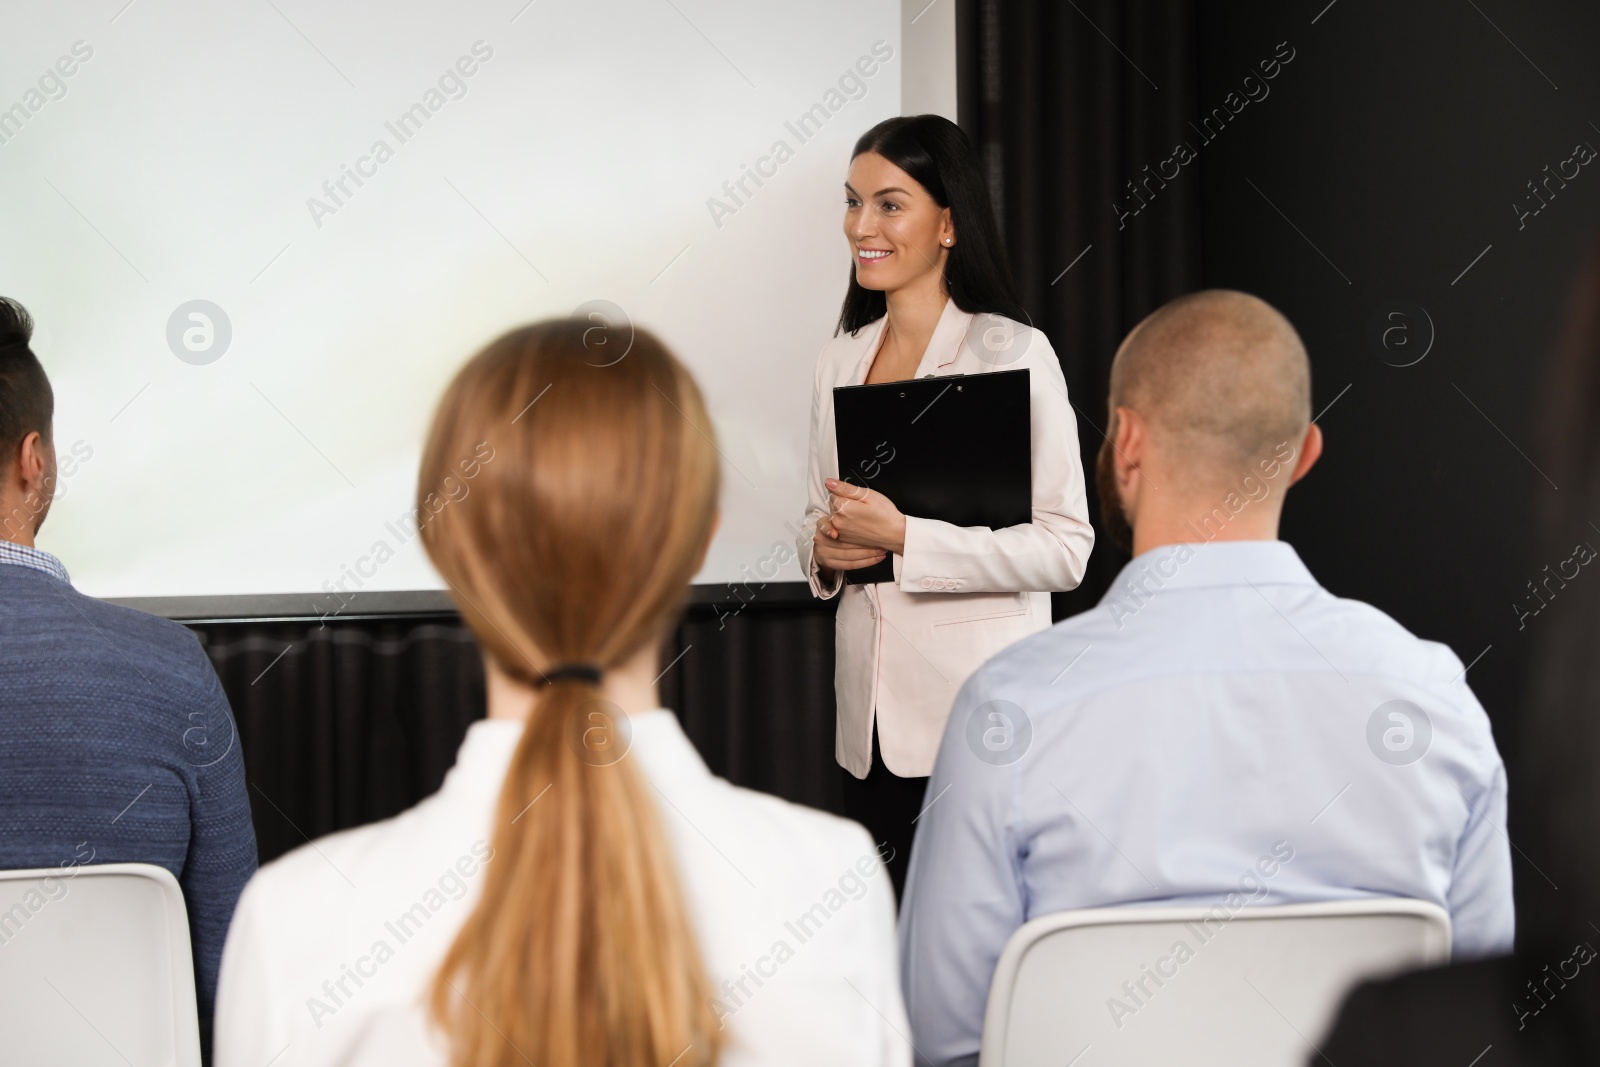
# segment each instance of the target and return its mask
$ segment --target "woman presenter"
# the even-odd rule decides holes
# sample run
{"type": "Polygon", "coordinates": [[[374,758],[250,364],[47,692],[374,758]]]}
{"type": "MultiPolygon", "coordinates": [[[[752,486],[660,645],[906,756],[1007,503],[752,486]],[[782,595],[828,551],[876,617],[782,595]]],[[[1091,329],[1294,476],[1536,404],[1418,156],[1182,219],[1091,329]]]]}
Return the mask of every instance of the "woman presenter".
{"type": "MultiPolygon", "coordinates": [[[[969,674],[1000,649],[1052,624],[1049,592],[1077,587],[1093,544],[1074,414],[1056,355],[1044,335],[1022,323],[979,161],[959,127],[936,114],[887,119],[865,133],[855,146],[845,185],[844,231],[854,261],[836,334],[818,357],[812,412],[806,521],[797,545],[813,592],[819,598],[841,597],[836,624],[837,760],[845,770],[845,810],[891,850],[882,850],[900,893],[915,825],[954,697],[969,674]],[[1002,529],[968,528],[903,513],[882,493],[842,482],[835,440],[833,388],[917,378],[1020,369],[1030,372],[1032,522],[1002,529]],[[845,572],[878,563],[892,553],[894,582],[848,585],[845,572]]],[[[951,742],[974,748],[946,758],[981,758],[999,765],[1020,758],[1015,709],[996,708],[976,730],[951,742]]],[[[983,449],[984,427],[972,426],[971,447],[983,449]]]]}

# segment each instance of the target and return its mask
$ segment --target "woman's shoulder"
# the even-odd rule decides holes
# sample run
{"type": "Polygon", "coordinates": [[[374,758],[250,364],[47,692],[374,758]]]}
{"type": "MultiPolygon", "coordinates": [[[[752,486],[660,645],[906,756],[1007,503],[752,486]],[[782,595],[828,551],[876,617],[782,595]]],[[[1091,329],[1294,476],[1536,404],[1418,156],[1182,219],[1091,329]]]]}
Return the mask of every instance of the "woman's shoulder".
{"type": "Polygon", "coordinates": [[[811,899],[845,878],[847,882],[868,882],[882,871],[882,861],[871,837],[860,824],[834,814],[713,778],[714,803],[725,812],[743,853],[760,873],[750,872],[751,879],[764,888],[771,887],[778,895],[811,899]]]}
{"type": "Polygon", "coordinates": [[[868,323],[853,332],[840,327],[824,343],[818,355],[819,368],[849,362],[860,358],[882,327],[882,319],[868,323]]]}
{"type": "MultiPolygon", "coordinates": [[[[818,991],[818,982],[850,998],[848,987],[834,981],[841,975],[852,976],[858,985],[893,971],[895,918],[891,879],[871,836],[857,822],[719,781],[720,801],[732,818],[715,828],[704,827],[722,856],[705,855],[697,842],[682,842],[686,887],[697,911],[711,924],[706,930],[707,966],[715,973],[735,973],[752,952],[768,951],[786,955],[779,941],[793,949],[804,943],[815,946],[800,959],[782,964],[798,997],[812,1005],[823,1002],[842,1008],[831,993],[818,991]]],[[[768,1006],[777,1007],[786,998],[778,997],[768,1006]]]]}
{"type": "Polygon", "coordinates": [[[416,1005],[476,899],[484,868],[494,855],[485,842],[466,840],[484,832],[474,825],[458,826],[454,841],[443,829],[444,818],[427,819],[426,802],[392,819],[318,838],[263,866],[246,886],[237,905],[224,954],[218,1000],[218,1035],[226,1034],[234,1055],[218,1062],[240,1063],[241,1042],[271,1034],[271,1044],[294,1043],[300,1063],[377,1063],[444,1064],[447,1058],[416,1005]]]}
{"type": "MultiPolygon", "coordinates": [[[[801,850],[806,853],[805,860],[809,861],[821,854],[840,857],[863,851],[871,851],[870,837],[861,825],[844,817],[773,795],[733,784],[715,776],[711,785],[730,814],[744,825],[740,828],[757,839],[785,842],[799,861],[801,850]]],[[[786,854],[786,849],[779,849],[779,855],[786,854]]]]}
{"type": "Polygon", "coordinates": [[[1044,361],[1056,366],[1056,354],[1048,335],[1030,322],[1017,320],[998,314],[989,316],[997,329],[1010,335],[1012,349],[1022,356],[1031,360],[1044,361]]]}
{"type": "MultiPolygon", "coordinates": [[[[786,920],[808,909],[843,878],[853,900],[867,894],[882,871],[870,837],[860,825],[829,813],[730,783],[711,771],[671,711],[634,716],[630,759],[635,759],[658,800],[660,823],[669,835],[689,897],[721,932],[712,941],[726,945],[753,937],[759,941],[773,930],[775,916],[786,920]]],[[[852,917],[832,925],[855,929],[870,909],[851,909],[852,917]]],[[[885,922],[892,927],[892,903],[888,903],[885,922]]]]}
{"type": "Polygon", "coordinates": [[[729,784],[727,788],[744,800],[752,817],[788,828],[820,848],[852,850],[862,845],[870,846],[870,837],[860,824],[844,817],[758,791],[729,784]]]}
{"type": "Polygon", "coordinates": [[[961,347],[976,360],[979,369],[997,371],[1022,369],[1037,365],[1059,367],[1053,347],[1047,335],[1028,321],[1015,319],[999,312],[969,311],[961,347]]]}
{"type": "Polygon", "coordinates": [[[444,810],[437,793],[394,817],[314,839],[262,866],[248,883],[240,905],[257,923],[271,929],[311,908],[327,929],[337,929],[342,921],[366,919],[392,905],[408,908],[419,894],[442,895],[455,900],[475,888],[481,871],[492,855],[489,825],[479,825],[462,810],[444,810]]]}

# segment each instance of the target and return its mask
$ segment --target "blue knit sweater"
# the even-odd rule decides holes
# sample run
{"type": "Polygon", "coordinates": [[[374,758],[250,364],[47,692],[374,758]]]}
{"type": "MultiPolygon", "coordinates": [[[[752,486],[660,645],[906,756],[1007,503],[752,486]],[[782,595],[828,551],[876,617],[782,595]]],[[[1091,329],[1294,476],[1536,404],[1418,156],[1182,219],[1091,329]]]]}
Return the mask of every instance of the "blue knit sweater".
{"type": "MultiPolygon", "coordinates": [[[[66,875],[79,865],[136,862],[163,866],[179,880],[187,904],[202,1029],[208,1031],[223,943],[238,895],[258,863],[237,731],[218,678],[194,635],[176,623],[83,596],[65,582],[33,567],[0,562],[0,869],[61,868],[66,875]]],[[[0,937],[26,936],[25,929],[5,928],[0,937]]],[[[0,912],[16,903],[0,890],[0,912]]]]}

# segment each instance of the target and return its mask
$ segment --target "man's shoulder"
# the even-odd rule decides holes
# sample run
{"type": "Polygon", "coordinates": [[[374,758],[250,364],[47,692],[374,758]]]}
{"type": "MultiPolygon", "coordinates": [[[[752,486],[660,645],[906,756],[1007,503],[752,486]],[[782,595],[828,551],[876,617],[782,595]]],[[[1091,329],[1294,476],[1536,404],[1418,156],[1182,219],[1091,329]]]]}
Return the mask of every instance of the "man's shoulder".
{"type": "Polygon", "coordinates": [[[1130,679],[1130,666],[1136,672],[1138,660],[1118,637],[1116,628],[1102,608],[1094,608],[1061,621],[1005,647],[974,671],[962,686],[946,728],[945,748],[951,745],[950,735],[972,729],[972,715],[1005,710],[1001,705],[1019,707],[1030,720],[1067,714],[1092,694],[1109,689],[1130,679]]]}
{"type": "Polygon", "coordinates": [[[1101,678],[1110,670],[1139,658],[1137,650],[1117,625],[1114,616],[1102,604],[1055,623],[1008,646],[984,663],[973,676],[989,688],[1011,683],[1025,686],[1047,685],[1064,693],[1079,689],[1092,678],[1101,678]]]}
{"type": "Polygon", "coordinates": [[[1307,603],[1302,610],[1307,625],[1336,639],[1347,655],[1352,669],[1409,681],[1426,687],[1445,686],[1460,680],[1465,669],[1461,660],[1448,645],[1418,636],[1383,610],[1364,601],[1340,597],[1318,587],[1321,596],[1307,603]]]}
{"type": "Polygon", "coordinates": [[[97,599],[74,591],[85,611],[98,623],[111,625],[137,638],[153,651],[192,658],[197,655],[203,655],[197,636],[181,623],[134,608],[97,599]]]}
{"type": "MultiPolygon", "coordinates": [[[[1185,650],[1185,628],[1174,629],[1172,618],[1130,616],[1112,596],[1099,604],[1012,644],[986,662],[973,677],[991,695],[1047,687],[1064,702],[1110,686],[1163,673],[1198,669],[1195,659],[1205,660],[1207,670],[1236,668],[1256,671],[1284,666],[1248,660],[1264,653],[1253,641],[1248,647],[1227,641],[1228,628],[1216,625],[1186,631],[1193,639],[1185,650]]],[[[1316,668],[1333,670],[1317,649],[1338,650],[1336,669],[1400,680],[1428,689],[1455,689],[1464,672],[1462,661],[1448,645],[1416,636],[1388,614],[1367,602],[1335,596],[1319,585],[1307,585],[1300,599],[1268,596],[1262,609],[1271,608],[1276,624],[1292,626],[1298,642],[1315,657],[1316,668]]],[[[1206,596],[1212,589],[1184,590],[1184,596],[1206,596]]],[[[1184,610],[1184,619],[1207,617],[1207,613],[1184,610]]]]}
{"type": "MultiPolygon", "coordinates": [[[[147,664],[155,669],[167,672],[191,673],[210,666],[196,635],[182,624],[132,608],[91,597],[42,573],[11,585],[6,594],[7,613],[13,624],[25,628],[34,617],[48,616],[49,629],[41,644],[64,657],[74,658],[90,650],[100,650],[141,667],[147,664]]],[[[37,644],[31,651],[36,655],[44,649],[37,644]]]]}

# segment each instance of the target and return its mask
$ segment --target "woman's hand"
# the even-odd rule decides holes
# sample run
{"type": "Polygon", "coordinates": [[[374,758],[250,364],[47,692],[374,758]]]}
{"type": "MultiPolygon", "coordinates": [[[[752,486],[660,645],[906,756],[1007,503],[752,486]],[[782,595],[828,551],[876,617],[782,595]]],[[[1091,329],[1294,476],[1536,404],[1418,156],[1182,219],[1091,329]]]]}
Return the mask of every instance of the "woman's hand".
{"type": "Polygon", "coordinates": [[[833,538],[828,531],[828,524],[825,520],[819,523],[813,539],[813,553],[824,581],[831,582],[833,573],[864,568],[886,559],[886,553],[883,549],[843,544],[833,538]]]}
{"type": "Polygon", "coordinates": [[[886,496],[871,489],[856,486],[834,479],[827,479],[825,483],[830,495],[832,513],[825,523],[819,523],[818,534],[829,536],[839,544],[879,549],[903,555],[906,524],[906,518],[886,496]]]}

